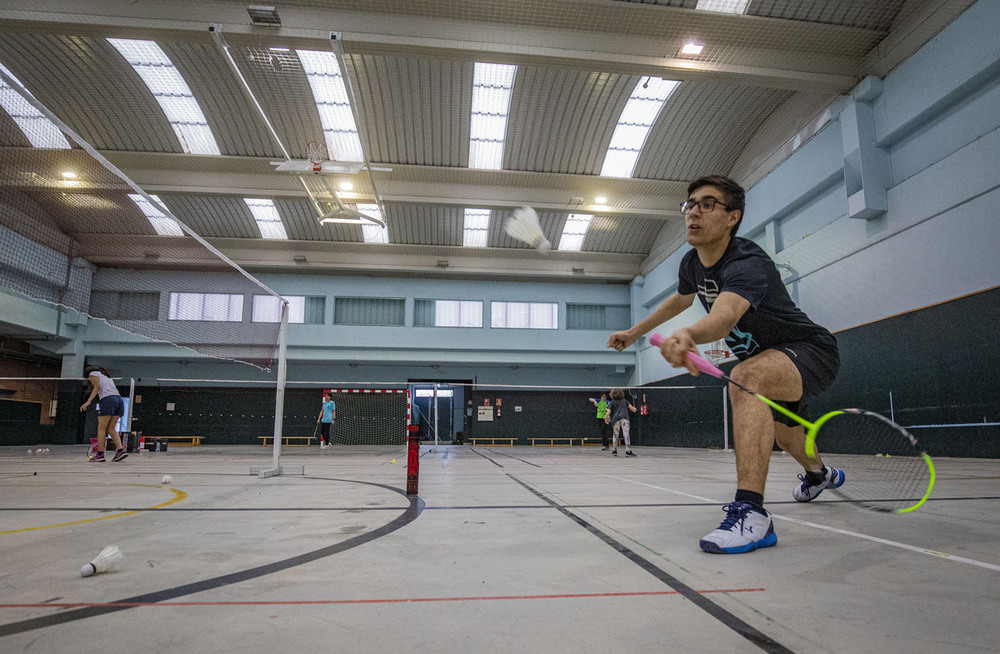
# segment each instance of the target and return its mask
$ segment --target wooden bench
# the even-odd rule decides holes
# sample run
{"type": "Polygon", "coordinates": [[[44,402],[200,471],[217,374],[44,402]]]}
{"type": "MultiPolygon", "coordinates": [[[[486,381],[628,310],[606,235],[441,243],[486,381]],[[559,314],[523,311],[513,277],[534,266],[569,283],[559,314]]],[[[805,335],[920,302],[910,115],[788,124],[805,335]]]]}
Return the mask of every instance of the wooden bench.
{"type": "Polygon", "coordinates": [[[572,447],[573,441],[580,440],[579,438],[565,437],[537,437],[528,439],[532,442],[532,447],[543,447],[566,446],[572,447]],[[548,442],[539,444],[537,441],[546,441],[548,442]]]}
{"type": "MultiPolygon", "coordinates": [[[[291,436],[281,435],[282,446],[292,447],[303,446],[307,447],[311,446],[311,442],[316,437],[312,436],[291,436]],[[306,441],[305,443],[293,444],[289,441],[306,441]]],[[[258,437],[262,442],[262,446],[273,445],[273,435],[263,436],[258,437]]]]}
{"type": "Polygon", "coordinates": [[[480,444],[480,443],[487,444],[494,446],[507,447],[512,447],[514,443],[517,439],[513,437],[475,437],[469,439],[474,447],[480,444]]]}
{"type": "Polygon", "coordinates": [[[198,436],[144,436],[146,442],[161,440],[165,440],[172,444],[176,442],[180,446],[199,446],[204,437],[198,436]]]}
{"type": "MultiPolygon", "coordinates": [[[[586,438],[581,438],[581,446],[594,446],[603,445],[602,439],[598,437],[590,437],[586,438]]],[[[613,436],[609,436],[608,441],[609,445],[613,445],[614,440],[613,436]]],[[[624,439],[621,437],[619,437],[619,445],[624,444],[624,439]]]]}

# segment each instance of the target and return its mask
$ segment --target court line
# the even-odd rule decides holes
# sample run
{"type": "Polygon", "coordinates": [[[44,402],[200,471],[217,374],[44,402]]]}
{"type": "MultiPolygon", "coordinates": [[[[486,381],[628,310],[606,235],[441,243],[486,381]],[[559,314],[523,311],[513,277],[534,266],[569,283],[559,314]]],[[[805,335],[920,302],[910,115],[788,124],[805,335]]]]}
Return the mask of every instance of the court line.
{"type": "MultiPolygon", "coordinates": [[[[230,606],[281,606],[367,604],[394,603],[420,603],[515,600],[605,598],[679,595],[678,590],[671,591],[584,593],[529,595],[411,598],[363,599],[343,600],[300,600],[278,601],[202,601],[180,602],[142,602],[69,603],[0,604],[0,609],[9,608],[36,608],[127,607],[230,606]]],[[[702,594],[723,594],[757,592],[765,592],[764,588],[740,588],[736,589],[712,589],[695,591],[702,594]]]]}
{"type": "Polygon", "coordinates": [[[79,608],[53,614],[0,625],[0,637],[26,632],[107,614],[149,604],[157,604],[183,596],[229,586],[308,563],[366,544],[409,524],[421,514],[425,502],[418,496],[405,496],[403,490],[372,482],[359,481],[358,483],[386,488],[407,497],[409,505],[400,515],[385,525],[338,543],[278,561],[204,580],[128,598],[115,603],[95,605],[84,605],[79,608]]]}
{"type": "MultiPolygon", "coordinates": [[[[168,488],[168,490],[175,494],[173,498],[164,503],[145,508],[136,509],[100,517],[70,522],[51,525],[47,525],[4,531],[0,531],[0,535],[29,532],[30,531],[63,527],[119,518],[165,507],[185,500],[189,496],[185,492],[172,488],[168,488]]],[[[162,488],[161,486],[142,484],[123,484],[123,486],[136,486],[150,488],[162,488]]]]}
{"type": "Polygon", "coordinates": [[[507,472],[508,477],[607,544],[643,569],[690,601],[697,607],[764,651],[777,654],[792,654],[792,651],[721,606],[706,598],[700,593],[603,531],[580,516],[575,514],[532,486],[507,472]]]}
{"type": "MultiPolygon", "coordinates": [[[[836,528],[786,516],[779,515],[771,512],[772,518],[853,537],[931,556],[1000,572],[1000,565],[988,563],[922,547],[847,530],[836,528]]],[[[720,504],[726,503],[686,493],[612,475],[598,475],[600,476],[691,498],[701,500],[707,503],[720,504]]]]}

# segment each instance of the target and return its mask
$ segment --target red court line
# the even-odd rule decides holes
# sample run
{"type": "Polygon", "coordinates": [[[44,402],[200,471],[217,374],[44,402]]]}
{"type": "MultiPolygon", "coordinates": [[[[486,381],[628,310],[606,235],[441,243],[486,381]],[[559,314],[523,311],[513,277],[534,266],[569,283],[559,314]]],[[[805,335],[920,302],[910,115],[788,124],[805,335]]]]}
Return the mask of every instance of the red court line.
{"type": "MultiPolygon", "coordinates": [[[[331,600],[263,601],[165,602],[143,603],[121,602],[97,603],[46,603],[24,604],[0,604],[0,608],[33,608],[132,607],[219,606],[282,606],[360,604],[438,602],[555,599],[625,597],[679,595],[677,591],[592,593],[506,596],[383,599],[331,600]]],[[[719,593],[763,592],[764,588],[745,588],[743,589],[726,589],[697,591],[702,594],[719,593]]]]}

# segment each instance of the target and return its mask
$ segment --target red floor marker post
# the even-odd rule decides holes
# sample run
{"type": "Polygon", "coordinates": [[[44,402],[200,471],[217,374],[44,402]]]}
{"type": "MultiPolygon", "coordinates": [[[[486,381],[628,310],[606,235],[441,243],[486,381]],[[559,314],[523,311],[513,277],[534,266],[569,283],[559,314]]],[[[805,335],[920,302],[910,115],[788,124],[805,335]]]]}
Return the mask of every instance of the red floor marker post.
{"type": "Polygon", "coordinates": [[[419,432],[419,425],[407,425],[408,437],[407,483],[406,495],[414,495],[418,494],[419,450],[420,445],[419,432]]]}

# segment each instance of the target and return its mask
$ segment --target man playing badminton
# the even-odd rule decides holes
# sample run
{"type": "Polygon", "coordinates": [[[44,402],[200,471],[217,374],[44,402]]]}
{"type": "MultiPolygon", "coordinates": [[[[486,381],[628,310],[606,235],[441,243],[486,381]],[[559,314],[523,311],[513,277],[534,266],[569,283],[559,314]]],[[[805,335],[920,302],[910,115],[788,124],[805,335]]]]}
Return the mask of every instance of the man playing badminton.
{"type": "MultiPolygon", "coordinates": [[[[720,176],[707,176],[690,183],[687,200],[680,206],[685,215],[687,241],[693,248],[681,260],[677,292],[662,303],[651,315],[629,329],[611,334],[607,345],[621,351],[643,335],[689,308],[697,295],[708,314],[689,326],[679,329],[661,343],[661,353],[671,365],[699,373],[686,354],[697,351],[696,345],[724,338],[739,360],[729,377],[802,416],[808,401],[829,387],[840,368],[837,341],[829,331],[813,322],[793,303],[771,258],[753,241],[735,236],[744,214],[745,192],[734,180],[720,176]]],[[[734,501],[724,507],[727,514],[720,527],[700,540],[700,548],[710,553],[740,553],[777,544],[772,522],[763,504],[770,454],[775,442],[806,469],[792,493],[796,501],[809,502],[827,488],[837,488],[845,482],[843,472],[823,466],[818,454],[812,459],[805,454],[805,429],[747,393],[733,391],[730,396],[734,420],[734,446],[737,470],[737,489],[734,501]]]]}

